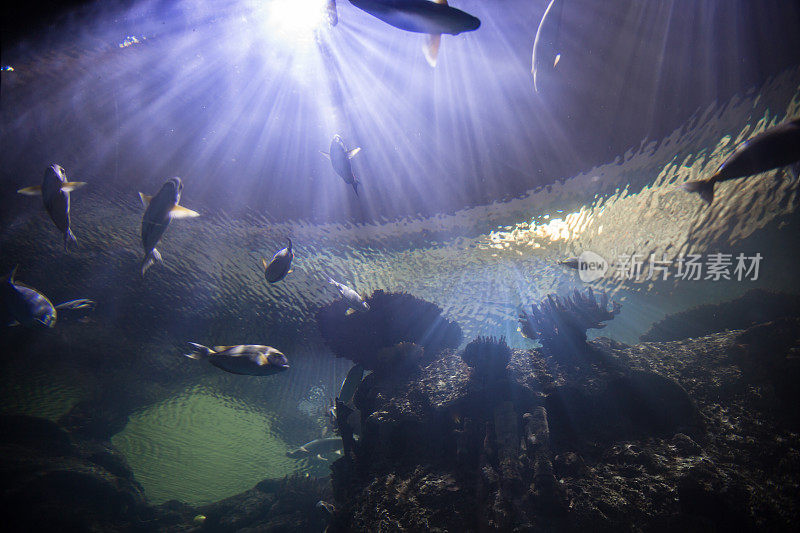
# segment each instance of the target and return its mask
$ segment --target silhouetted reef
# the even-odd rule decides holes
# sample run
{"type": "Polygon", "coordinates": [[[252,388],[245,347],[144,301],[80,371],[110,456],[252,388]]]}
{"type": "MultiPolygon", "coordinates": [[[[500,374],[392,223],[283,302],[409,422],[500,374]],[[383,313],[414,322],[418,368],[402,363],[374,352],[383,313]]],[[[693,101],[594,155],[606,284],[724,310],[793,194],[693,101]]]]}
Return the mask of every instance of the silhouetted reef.
{"type": "Polygon", "coordinates": [[[248,491],[205,506],[191,506],[175,501],[150,506],[124,459],[106,439],[125,420],[115,413],[83,404],[61,420],[70,427],[26,416],[0,416],[0,467],[3,510],[12,528],[72,531],[324,531],[483,531],[621,531],[791,530],[800,518],[797,490],[800,485],[800,423],[797,417],[800,339],[800,318],[786,318],[748,328],[678,341],[630,346],[602,338],[587,342],[577,357],[544,350],[511,350],[502,339],[484,337],[473,340],[461,354],[446,348],[434,360],[422,356],[424,348],[409,341],[386,346],[379,368],[362,381],[353,400],[361,418],[361,435],[350,443],[345,456],[333,463],[330,480],[299,477],[264,480],[248,491]],[[321,499],[334,505],[332,516],[316,506],[321,499]]]}
{"type": "Polygon", "coordinates": [[[788,316],[800,316],[800,295],[783,293],[760,289],[752,289],[740,297],[732,300],[715,304],[704,304],[688,310],[669,315],[653,325],[639,339],[644,342],[665,342],[693,337],[700,337],[728,329],[742,329],[757,324],[788,316]]]}

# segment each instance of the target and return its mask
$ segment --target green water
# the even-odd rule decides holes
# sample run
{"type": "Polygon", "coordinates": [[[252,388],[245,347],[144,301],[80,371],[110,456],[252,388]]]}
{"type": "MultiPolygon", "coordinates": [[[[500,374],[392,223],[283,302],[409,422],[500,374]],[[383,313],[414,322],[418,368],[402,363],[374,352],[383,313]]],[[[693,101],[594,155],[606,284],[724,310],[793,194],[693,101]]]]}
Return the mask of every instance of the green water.
{"type": "Polygon", "coordinates": [[[268,416],[229,397],[216,395],[196,387],[180,395],[149,407],[132,415],[126,429],[112,438],[112,443],[124,453],[150,501],[156,504],[175,498],[190,504],[202,504],[228,497],[248,489],[265,478],[283,476],[294,469],[294,461],[284,455],[289,448],[286,443],[272,435],[268,416]]]}

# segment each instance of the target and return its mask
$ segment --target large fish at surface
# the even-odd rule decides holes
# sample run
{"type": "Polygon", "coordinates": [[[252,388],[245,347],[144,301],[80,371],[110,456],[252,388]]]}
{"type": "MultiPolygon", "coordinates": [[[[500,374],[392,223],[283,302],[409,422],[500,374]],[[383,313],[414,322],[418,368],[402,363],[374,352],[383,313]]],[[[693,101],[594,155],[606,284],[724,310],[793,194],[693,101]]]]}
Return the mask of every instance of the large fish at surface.
{"type": "Polygon", "coordinates": [[[141,269],[142,275],[157,261],[162,261],[161,255],[155,247],[163,235],[172,219],[198,217],[199,213],[185,208],[179,205],[182,188],[182,183],[179,177],[173,177],[166,181],[156,196],[149,196],[139,192],[141,200],[146,209],[142,221],[141,235],[145,256],[143,260],[141,269]]]}
{"type": "Polygon", "coordinates": [[[330,152],[320,152],[330,160],[335,171],[345,182],[353,187],[356,196],[358,196],[358,187],[361,183],[354,175],[350,160],[360,152],[361,148],[358,147],[348,150],[345,145],[340,135],[336,134],[333,138],[330,147],[330,152]]]}
{"type": "Polygon", "coordinates": [[[563,0],[550,0],[537,29],[532,52],[532,67],[531,71],[534,79],[534,87],[536,92],[540,90],[541,75],[545,69],[554,69],[560,59],[560,54],[558,50],[561,22],[563,0]]]}
{"type": "Polygon", "coordinates": [[[714,187],[716,183],[761,173],[800,161],[800,119],[795,119],[769,129],[741,143],[729,157],[725,160],[711,177],[704,180],[692,181],[682,185],[686,191],[698,193],[709,205],[713,200],[714,194],[714,187]]]}
{"type": "Polygon", "coordinates": [[[46,210],[58,229],[64,234],[64,250],[68,250],[68,242],[76,242],[76,239],[70,228],[70,192],[85,185],[85,182],[73,182],[67,181],[65,170],[59,164],[52,164],[45,171],[41,186],[33,186],[20,189],[16,192],[26,195],[41,195],[46,210]]]}
{"type": "Polygon", "coordinates": [[[244,375],[261,376],[270,375],[287,370],[289,366],[288,360],[285,355],[273,347],[262,345],[217,346],[212,349],[200,344],[189,342],[195,350],[185,356],[197,360],[208,359],[211,364],[229,373],[244,375]]]}
{"type": "Polygon", "coordinates": [[[478,18],[458,9],[448,6],[447,0],[350,0],[351,4],[390,25],[405,31],[428,34],[428,43],[423,49],[426,59],[431,66],[435,66],[437,61],[440,42],[442,33],[456,35],[460,33],[477,30],[481,23],[478,18]]]}
{"type": "Polygon", "coordinates": [[[0,286],[0,319],[4,325],[21,325],[32,328],[52,328],[57,322],[57,310],[94,308],[94,302],[87,299],[81,299],[71,300],[54,306],[45,295],[31,287],[15,282],[14,278],[17,268],[16,266],[6,277],[0,286]]]}

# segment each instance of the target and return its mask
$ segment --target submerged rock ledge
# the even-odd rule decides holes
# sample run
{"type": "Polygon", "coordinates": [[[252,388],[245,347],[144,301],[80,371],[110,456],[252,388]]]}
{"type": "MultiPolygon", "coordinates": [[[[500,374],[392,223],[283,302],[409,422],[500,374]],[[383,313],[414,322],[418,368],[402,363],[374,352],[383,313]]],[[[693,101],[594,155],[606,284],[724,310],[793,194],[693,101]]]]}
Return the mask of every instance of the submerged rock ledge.
{"type": "Polygon", "coordinates": [[[738,530],[787,530],[800,519],[800,446],[797,381],[800,376],[800,318],[786,318],[748,328],[679,341],[628,346],[603,338],[590,342],[584,354],[561,361],[538,350],[510,350],[492,339],[483,339],[470,350],[484,349],[503,360],[487,372],[484,365],[469,366],[452,350],[419,366],[379,373],[361,383],[355,399],[362,418],[362,435],[348,455],[333,463],[331,480],[299,477],[263,481],[249,491],[209,505],[194,508],[176,501],[150,506],[123,457],[102,437],[103,431],[71,432],[52,422],[25,416],[0,416],[0,472],[3,478],[2,507],[13,528],[82,531],[323,531],[417,531],[738,530]],[[315,505],[320,499],[335,504],[332,517],[315,505]]]}

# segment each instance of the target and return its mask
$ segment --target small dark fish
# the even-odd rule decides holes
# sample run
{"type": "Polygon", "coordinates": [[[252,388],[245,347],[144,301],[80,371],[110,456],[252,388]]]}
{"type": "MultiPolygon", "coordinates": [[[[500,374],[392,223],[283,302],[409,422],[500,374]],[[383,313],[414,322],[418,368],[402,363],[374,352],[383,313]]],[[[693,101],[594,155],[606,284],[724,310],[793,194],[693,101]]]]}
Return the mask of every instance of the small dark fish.
{"type": "Polygon", "coordinates": [[[331,503],[321,500],[316,503],[315,508],[321,511],[327,515],[332,516],[335,511],[335,506],[331,503]]]}
{"type": "Polygon", "coordinates": [[[266,280],[270,283],[274,283],[283,279],[291,270],[291,264],[294,257],[292,249],[292,243],[291,239],[287,238],[288,246],[275,253],[269,264],[267,263],[266,259],[262,259],[262,264],[264,268],[266,280]]]}
{"type": "Polygon", "coordinates": [[[369,311],[369,305],[364,300],[356,291],[345,285],[337,282],[329,277],[328,282],[336,287],[343,299],[348,302],[350,309],[354,310],[369,311]]]}
{"type": "Polygon", "coordinates": [[[341,437],[334,437],[328,438],[316,439],[307,443],[295,450],[287,452],[285,456],[292,458],[300,458],[314,456],[323,460],[322,455],[332,453],[340,453],[344,449],[341,437]]]}
{"type": "Polygon", "coordinates": [[[2,309],[0,309],[4,325],[21,325],[33,328],[41,327],[48,328],[55,326],[57,319],[57,310],[78,309],[92,308],[96,303],[87,299],[81,299],[71,300],[54,306],[45,295],[33,288],[19,283],[15,283],[14,278],[17,268],[16,266],[6,277],[0,288],[0,302],[2,302],[2,309]]]}
{"type": "Polygon", "coordinates": [[[182,188],[181,178],[174,177],[167,180],[155,197],[139,193],[142,202],[146,209],[142,221],[141,235],[145,256],[143,260],[141,269],[142,275],[157,261],[162,262],[161,255],[155,247],[163,235],[172,219],[196,217],[200,214],[179,205],[182,188]]]}
{"type": "Polygon", "coordinates": [[[769,129],[741,143],[735,150],[720,166],[713,176],[704,180],[693,181],[683,184],[683,188],[689,192],[697,192],[709,205],[713,201],[714,193],[714,187],[716,183],[757,174],[800,161],[800,119],[795,119],[769,129]]]}
{"type": "Polygon", "coordinates": [[[558,261],[558,264],[563,266],[577,270],[579,269],[580,258],[576,257],[571,257],[566,259],[558,261]]]}
{"type": "Polygon", "coordinates": [[[347,149],[341,137],[338,134],[333,137],[331,144],[329,153],[320,152],[330,160],[335,171],[346,183],[352,186],[357,197],[358,195],[358,187],[361,182],[354,176],[350,160],[362,150],[358,147],[348,150],[347,149]]]}
{"type": "Polygon", "coordinates": [[[537,93],[540,88],[540,74],[547,68],[555,68],[559,61],[561,56],[557,50],[560,32],[563,0],[550,0],[540,22],[535,36],[532,54],[532,66],[531,70],[534,80],[534,87],[537,93]]]}
{"type": "Polygon", "coordinates": [[[216,346],[212,349],[200,344],[189,342],[194,348],[193,352],[184,356],[197,360],[208,359],[211,364],[227,372],[242,375],[262,376],[271,375],[289,369],[289,363],[285,355],[273,347],[261,345],[216,346]]]}
{"type": "Polygon", "coordinates": [[[351,4],[390,25],[399,29],[411,32],[428,34],[428,42],[424,50],[426,59],[431,66],[435,66],[437,61],[441,35],[446,34],[456,35],[460,33],[477,30],[481,23],[479,19],[465,12],[447,5],[447,0],[350,0],[351,4]]]}
{"type": "Polygon", "coordinates": [[[70,228],[70,192],[85,185],[85,182],[67,182],[65,170],[59,164],[52,164],[45,171],[41,186],[34,186],[18,189],[18,193],[31,196],[36,195],[41,195],[46,210],[58,229],[64,234],[64,248],[66,252],[69,242],[75,243],[76,239],[70,228]]]}

